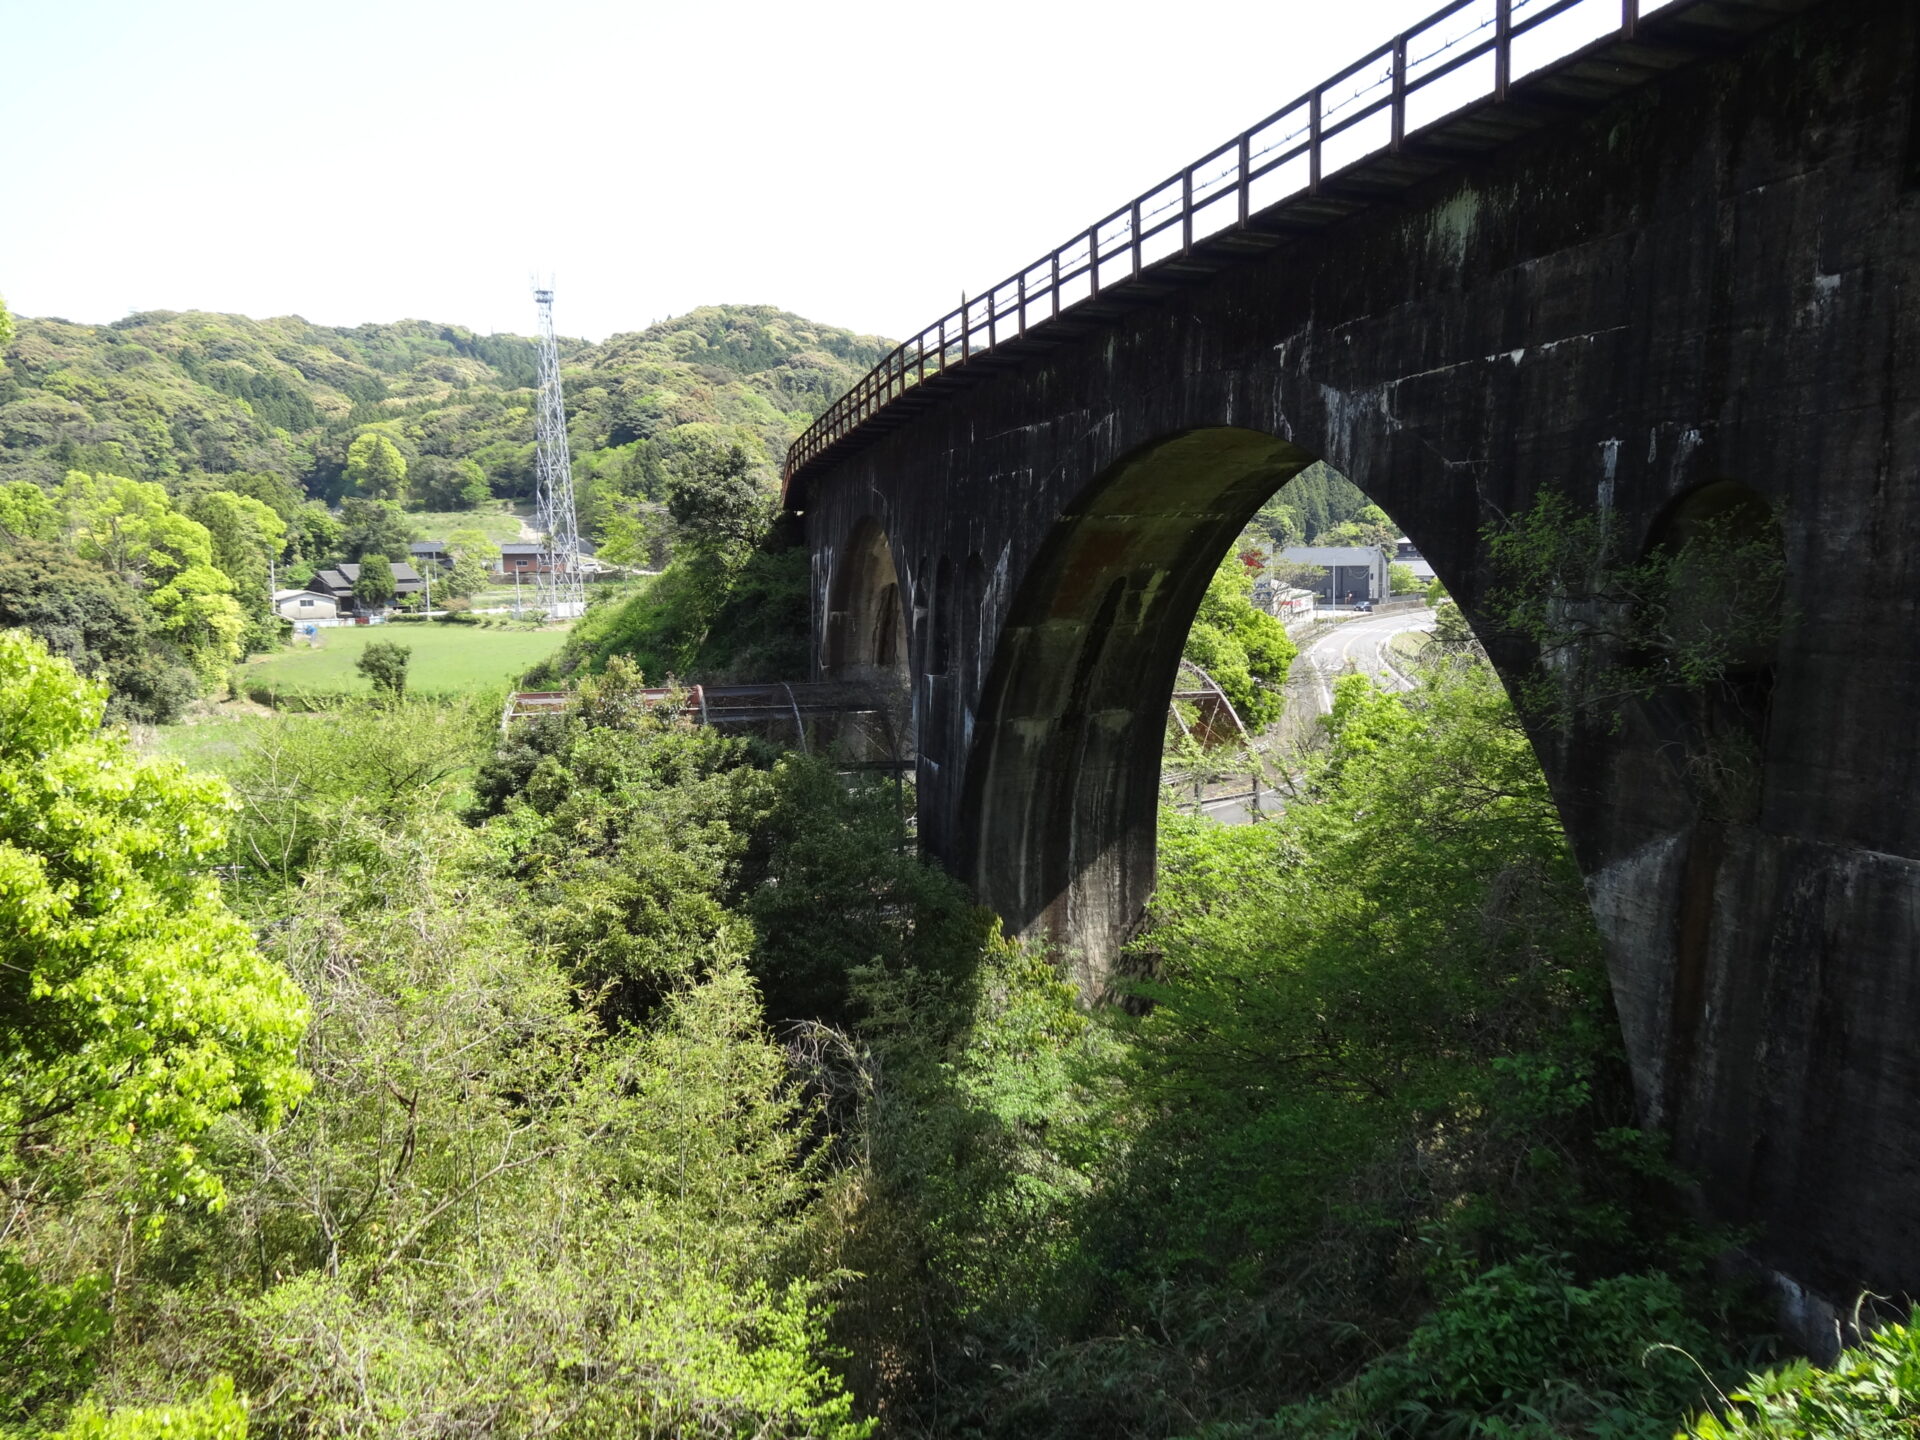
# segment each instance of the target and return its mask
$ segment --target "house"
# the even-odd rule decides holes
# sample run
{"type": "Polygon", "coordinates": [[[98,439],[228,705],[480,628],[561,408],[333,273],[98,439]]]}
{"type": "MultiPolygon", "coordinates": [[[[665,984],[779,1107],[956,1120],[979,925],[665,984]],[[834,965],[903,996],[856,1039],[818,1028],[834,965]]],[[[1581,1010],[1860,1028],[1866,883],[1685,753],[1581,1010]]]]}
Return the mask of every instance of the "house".
{"type": "Polygon", "coordinates": [[[446,541],[413,541],[409,546],[412,565],[417,569],[423,569],[429,562],[443,571],[450,571],[454,562],[446,541]]]}
{"type": "MultiPolygon", "coordinates": [[[[353,594],[353,587],[359,578],[361,567],[358,563],[344,563],[339,566],[320,570],[309,583],[307,589],[334,602],[341,614],[357,613],[360,608],[353,594]]],[[[392,562],[392,568],[395,584],[395,600],[422,594],[426,584],[412,566],[405,562],[392,562]]]]}
{"type": "Polygon", "coordinates": [[[1280,555],[1281,561],[1305,570],[1310,566],[1320,572],[1317,578],[1303,573],[1300,582],[1313,591],[1323,604],[1343,605],[1384,600],[1390,592],[1387,557],[1383,549],[1376,546],[1341,547],[1325,546],[1294,546],[1285,548],[1280,555]]]}
{"type": "Polygon", "coordinates": [[[338,604],[331,596],[308,589],[285,589],[274,592],[273,605],[275,612],[283,618],[296,622],[338,618],[338,604]]]}
{"type": "MultiPolygon", "coordinates": [[[[515,542],[501,545],[496,574],[511,576],[517,574],[531,575],[549,572],[553,567],[548,545],[544,542],[515,542]]],[[[582,572],[591,572],[605,568],[592,558],[595,554],[595,545],[583,537],[578,542],[578,552],[582,561],[580,568],[582,572]]]]}
{"type": "Polygon", "coordinates": [[[501,546],[498,573],[509,575],[546,573],[551,569],[551,558],[547,545],[543,542],[528,543],[508,543],[501,546]]]}

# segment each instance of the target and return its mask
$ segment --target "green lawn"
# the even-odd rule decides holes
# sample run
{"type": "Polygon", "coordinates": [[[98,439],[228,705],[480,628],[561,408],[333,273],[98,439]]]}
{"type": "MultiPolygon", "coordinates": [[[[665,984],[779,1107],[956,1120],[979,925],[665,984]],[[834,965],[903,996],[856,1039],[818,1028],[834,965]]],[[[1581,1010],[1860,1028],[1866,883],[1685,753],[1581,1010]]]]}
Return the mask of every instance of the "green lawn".
{"type": "Polygon", "coordinates": [[[506,630],[435,623],[329,628],[318,631],[319,645],[311,650],[303,645],[247,663],[243,674],[249,694],[268,689],[287,695],[370,694],[371,686],[353,667],[366,645],[377,640],[394,641],[411,648],[408,691],[425,695],[455,695],[504,690],[528,668],[552,654],[565,641],[565,627],[506,630]]]}
{"type": "Polygon", "coordinates": [[[453,511],[407,511],[406,520],[427,539],[445,541],[454,530],[481,528],[496,545],[520,540],[520,517],[508,510],[505,502],[494,501],[471,510],[453,511]]]}
{"type": "Polygon", "coordinates": [[[270,717],[256,713],[222,712],[194,718],[191,723],[139,728],[136,732],[140,749],[146,753],[183,761],[195,772],[225,773],[249,740],[270,717]]]}

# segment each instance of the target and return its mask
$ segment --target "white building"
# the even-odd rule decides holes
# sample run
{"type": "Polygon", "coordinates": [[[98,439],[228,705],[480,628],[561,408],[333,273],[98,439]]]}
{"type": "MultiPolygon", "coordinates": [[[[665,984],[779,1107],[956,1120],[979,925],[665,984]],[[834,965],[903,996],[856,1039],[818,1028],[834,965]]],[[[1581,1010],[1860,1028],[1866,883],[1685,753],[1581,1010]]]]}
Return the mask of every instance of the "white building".
{"type": "Polygon", "coordinates": [[[331,597],[303,589],[288,589],[274,592],[273,607],[278,615],[296,623],[303,621],[332,620],[338,618],[338,606],[331,597]]]}

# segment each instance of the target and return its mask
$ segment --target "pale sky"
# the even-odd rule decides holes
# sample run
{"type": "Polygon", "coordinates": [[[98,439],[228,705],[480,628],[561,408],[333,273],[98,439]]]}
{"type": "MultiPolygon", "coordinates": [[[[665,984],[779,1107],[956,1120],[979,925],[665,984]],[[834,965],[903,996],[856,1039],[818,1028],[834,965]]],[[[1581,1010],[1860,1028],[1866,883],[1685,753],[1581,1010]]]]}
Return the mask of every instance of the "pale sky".
{"type": "Polygon", "coordinates": [[[939,5],[863,0],[808,4],[617,4],[602,0],[330,0],[0,0],[0,293],[16,313],[103,324],[135,310],[196,308],[346,325],[411,317],[527,334],[534,328],[528,274],[553,273],[559,330],[596,339],[709,303],[770,303],[822,322],[898,338],[1008,274],[1434,9],[1439,0],[1200,0],[1144,5],[991,0],[939,5]]]}

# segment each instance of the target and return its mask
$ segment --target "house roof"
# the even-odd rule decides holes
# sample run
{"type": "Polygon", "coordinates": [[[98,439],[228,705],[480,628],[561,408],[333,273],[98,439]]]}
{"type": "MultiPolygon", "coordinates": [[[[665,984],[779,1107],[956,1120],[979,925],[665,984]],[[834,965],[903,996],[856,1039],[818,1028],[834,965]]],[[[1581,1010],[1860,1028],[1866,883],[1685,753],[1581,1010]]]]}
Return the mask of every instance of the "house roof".
{"type": "Polygon", "coordinates": [[[1281,551],[1281,558],[1289,562],[1325,566],[1368,566],[1385,563],[1384,553],[1376,546],[1345,547],[1325,546],[1290,546],[1281,551]]]}
{"type": "MultiPolygon", "coordinates": [[[[350,591],[359,578],[361,567],[358,563],[345,563],[318,572],[310,584],[319,593],[344,593],[350,591]]],[[[408,562],[390,562],[397,593],[404,593],[424,588],[424,581],[408,562]]]]}
{"type": "MultiPolygon", "coordinates": [[[[549,553],[549,546],[543,542],[514,542],[503,544],[499,548],[502,554],[520,554],[543,555],[549,553]]],[[[578,552],[583,556],[592,556],[596,554],[596,546],[590,541],[582,537],[578,542],[578,552]]]]}
{"type": "Polygon", "coordinates": [[[414,541],[409,544],[409,552],[416,555],[445,553],[447,546],[447,541],[414,541]]]}

